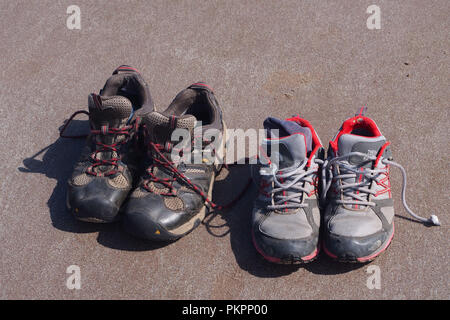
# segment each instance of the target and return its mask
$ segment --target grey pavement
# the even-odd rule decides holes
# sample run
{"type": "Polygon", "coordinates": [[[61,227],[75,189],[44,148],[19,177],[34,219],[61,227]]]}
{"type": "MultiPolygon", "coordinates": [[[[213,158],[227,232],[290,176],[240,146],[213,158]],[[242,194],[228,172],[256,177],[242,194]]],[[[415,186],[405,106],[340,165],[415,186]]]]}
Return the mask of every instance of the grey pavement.
{"type": "MultiPolygon", "coordinates": [[[[273,1],[104,1],[14,1],[0,0],[1,21],[0,139],[0,299],[41,299],[446,299],[450,299],[449,218],[449,104],[450,4],[449,0],[273,1]],[[82,145],[81,141],[58,139],[58,128],[74,111],[87,108],[87,94],[99,91],[112,71],[122,63],[138,67],[148,82],[158,110],[163,109],[179,91],[195,81],[205,81],[214,88],[229,128],[260,128],[266,116],[287,117],[298,113],[313,124],[326,145],[344,121],[363,104],[391,143],[395,160],[404,165],[408,173],[408,202],[415,211],[427,217],[432,213],[439,216],[442,227],[427,227],[409,220],[400,202],[401,173],[393,170],[392,179],[396,213],[396,234],[390,249],[369,265],[350,265],[336,263],[321,255],[317,261],[303,267],[272,265],[261,258],[251,244],[250,217],[254,188],[229,212],[212,216],[193,232],[175,243],[164,246],[135,239],[121,231],[120,225],[92,225],[75,221],[65,210],[66,181],[82,145]],[[81,8],[81,31],[66,28],[67,7],[74,4],[81,8]],[[381,30],[369,30],[366,25],[368,5],[377,4],[381,10],[381,30]],[[75,264],[81,269],[81,290],[68,290],[66,268],[75,264]],[[380,266],[382,288],[370,290],[366,285],[370,265],[380,266]]],[[[231,171],[230,178],[216,183],[214,199],[222,203],[238,192],[239,181],[245,183],[246,166],[231,171]]],[[[77,123],[81,128],[86,122],[81,116],[77,123]]]]}

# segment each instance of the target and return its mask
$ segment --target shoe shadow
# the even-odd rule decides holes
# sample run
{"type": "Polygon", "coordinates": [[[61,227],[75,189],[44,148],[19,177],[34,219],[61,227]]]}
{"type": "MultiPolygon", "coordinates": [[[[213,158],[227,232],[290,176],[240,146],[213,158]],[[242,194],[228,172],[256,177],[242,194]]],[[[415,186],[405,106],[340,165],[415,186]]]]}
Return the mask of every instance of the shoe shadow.
{"type": "MultiPolygon", "coordinates": [[[[264,259],[256,250],[253,245],[251,237],[251,219],[253,203],[257,195],[257,187],[252,183],[246,193],[230,210],[222,212],[213,212],[202,221],[208,232],[213,236],[219,238],[224,237],[230,234],[231,247],[240,268],[255,276],[263,278],[270,278],[279,277],[293,273],[302,268],[314,274],[329,275],[346,273],[364,266],[366,264],[352,264],[335,262],[322,253],[319,256],[316,260],[308,264],[302,265],[293,265],[273,264],[264,259]]],[[[214,185],[213,198],[216,203],[226,203],[230,199],[234,199],[240,192],[250,178],[250,169],[249,165],[235,165],[218,176],[214,185]]]]}
{"type": "MultiPolygon", "coordinates": [[[[52,224],[55,228],[65,232],[80,233],[89,233],[98,232],[97,242],[105,246],[119,250],[140,251],[157,249],[168,244],[166,243],[149,243],[132,237],[121,230],[120,223],[108,224],[98,224],[82,222],[74,218],[66,208],[66,203],[67,181],[71,175],[75,163],[78,159],[85,144],[85,139],[76,139],[58,138],[54,143],[46,147],[29,157],[23,160],[23,165],[17,169],[22,173],[37,174],[42,174],[51,179],[56,180],[56,185],[47,203],[49,210],[52,224]]],[[[71,124],[66,133],[69,135],[78,135],[89,132],[89,124],[87,120],[72,120],[71,124]]]]}

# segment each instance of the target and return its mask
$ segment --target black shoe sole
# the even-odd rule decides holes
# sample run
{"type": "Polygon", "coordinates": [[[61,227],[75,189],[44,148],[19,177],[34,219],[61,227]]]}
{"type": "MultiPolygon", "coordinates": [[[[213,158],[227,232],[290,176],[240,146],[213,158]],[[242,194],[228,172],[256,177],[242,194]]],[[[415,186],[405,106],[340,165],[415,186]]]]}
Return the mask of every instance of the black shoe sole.
{"type": "Polygon", "coordinates": [[[392,231],[392,232],[385,242],[376,251],[369,255],[364,257],[339,257],[334,254],[327,249],[325,245],[325,241],[323,241],[323,248],[328,257],[334,261],[345,263],[365,264],[373,261],[384,252],[388,249],[392,242],[394,236],[395,230],[394,225],[392,231]]]}

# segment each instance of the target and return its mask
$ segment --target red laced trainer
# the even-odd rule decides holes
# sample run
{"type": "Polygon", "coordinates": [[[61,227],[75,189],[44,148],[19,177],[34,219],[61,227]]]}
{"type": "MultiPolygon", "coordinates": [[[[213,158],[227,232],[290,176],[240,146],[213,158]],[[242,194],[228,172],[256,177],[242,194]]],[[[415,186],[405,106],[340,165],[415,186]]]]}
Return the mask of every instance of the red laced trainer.
{"type": "Polygon", "coordinates": [[[138,174],[137,170],[140,158],[137,134],[141,117],[153,111],[153,104],[148,87],[138,72],[133,68],[126,66],[122,66],[115,70],[99,94],[90,94],[88,100],[89,112],[83,111],[76,112],[67,122],[60,133],[62,137],[74,137],[64,135],[65,130],[75,115],[82,113],[88,114],[91,128],[90,134],[87,138],[87,143],[79,160],[75,165],[72,177],[68,180],[67,206],[77,219],[92,222],[112,222],[118,217],[119,209],[129,193],[138,174]]]}

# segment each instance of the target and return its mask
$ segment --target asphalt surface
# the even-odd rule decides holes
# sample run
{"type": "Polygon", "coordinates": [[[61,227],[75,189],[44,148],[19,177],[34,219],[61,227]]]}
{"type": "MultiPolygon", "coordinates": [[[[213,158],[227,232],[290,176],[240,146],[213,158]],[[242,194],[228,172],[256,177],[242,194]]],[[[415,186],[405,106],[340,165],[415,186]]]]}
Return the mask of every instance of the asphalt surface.
{"type": "MultiPolygon", "coordinates": [[[[1,245],[0,298],[63,299],[185,299],[449,299],[449,156],[449,55],[450,1],[183,1],[11,1],[1,0],[1,17],[0,142],[0,241],[1,245]],[[392,179],[396,213],[396,234],[390,249],[369,265],[336,264],[322,254],[317,261],[303,267],[272,265],[261,258],[251,244],[250,217],[254,188],[228,213],[213,216],[191,234],[172,244],[160,245],[135,239],[122,232],[120,225],[93,225],[75,221],[65,210],[66,182],[83,142],[58,138],[58,128],[74,111],[87,108],[87,95],[100,89],[113,70],[120,64],[129,64],[140,69],[149,84],[158,110],[163,109],[179,91],[195,81],[205,81],[214,88],[229,128],[260,128],[266,116],[287,117],[298,113],[314,125],[324,143],[331,139],[343,121],[363,104],[391,143],[395,160],[404,165],[408,173],[408,200],[410,207],[425,216],[438,214],[442,227],[427,227],[409,220],[400,202],[401,173],[393,170],[392,179]],[[376,3],[381,9],[381,30],[368,30],[366,7],[376,3]],[[81,8],[81,30],[68,30],[66,8],[74,3],[81,8]],[[81,269],[81,290],[68,290],[66,268],[75,264],[81,269]],[[366,285],[370,265],[380,267],[381,289],[370,290],[366,285]]],[[[222,202],[236,194],[246,180],[247,167],[231,170],[230,178],[217,183],[213,199],[222,202]]],[[[81,116],[72,129],[83,131],[87,121],[81,116]]]]}

